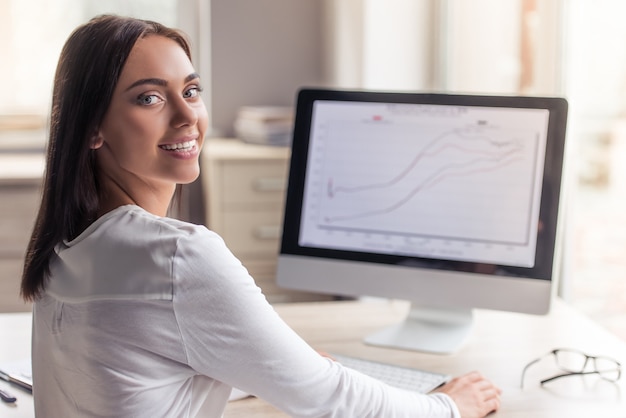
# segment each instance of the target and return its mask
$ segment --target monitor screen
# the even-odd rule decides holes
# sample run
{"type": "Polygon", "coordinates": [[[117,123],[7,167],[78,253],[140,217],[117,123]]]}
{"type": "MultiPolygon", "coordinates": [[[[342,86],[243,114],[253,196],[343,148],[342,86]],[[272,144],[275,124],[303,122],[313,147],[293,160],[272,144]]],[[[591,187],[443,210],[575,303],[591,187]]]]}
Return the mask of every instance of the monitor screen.
{"type": "Polygon", "coordinates": [[[549,307],[556,261],[558,210],[561,186],[567,103],[559,98],[460,95],[303,89],[298,96],[290,172],[277,281],[281,286],[351,296],[365,295],[408,299],[417,307],[446,311],[486,308],[545,314],[549,307]]]}

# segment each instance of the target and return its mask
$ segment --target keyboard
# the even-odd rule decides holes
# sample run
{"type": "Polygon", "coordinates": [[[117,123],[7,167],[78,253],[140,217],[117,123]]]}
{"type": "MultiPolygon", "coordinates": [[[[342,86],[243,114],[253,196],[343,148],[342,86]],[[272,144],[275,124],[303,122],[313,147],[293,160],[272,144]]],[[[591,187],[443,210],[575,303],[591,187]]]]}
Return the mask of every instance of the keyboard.
{"type": "Polygon", "coordinates": [[[353,369],[383,382],[391,386],[420,393],[427,393],[438,387],[449,380],[451,376],[402,366],[398,366],[385,363],[332,353],[331,356],[346,367],[353,369]]]}

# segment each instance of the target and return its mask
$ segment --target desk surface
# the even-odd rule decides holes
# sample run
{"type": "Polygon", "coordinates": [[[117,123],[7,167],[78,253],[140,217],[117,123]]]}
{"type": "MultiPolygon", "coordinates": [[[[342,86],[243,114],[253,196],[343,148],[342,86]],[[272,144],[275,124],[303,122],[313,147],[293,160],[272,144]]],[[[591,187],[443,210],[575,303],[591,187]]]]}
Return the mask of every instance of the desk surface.
{"type": "MultiPolygon", "coordinates": [[[[361,339],[369,333],[403,319],[408,309],[408,304],[401,302],[325,302],[276,305],[276,310],[302,337],[318,350],[347,354],[456,375],[472,370],[479,370],[503,389],[501,410],[490,418],[536,418],[583,417],[626,418],[625,379],[613,385],[594,376],[563,378],[540,388],[537,378],[556,374],[549,361],[539,363],[531,368],[524,390],[520,389],[521,371],[525,364],[555,348],[563,347],[576,348],[590,354],[611,356],[626,365],[626,344],[562,302],[557,299],[549,316],[536,316],[479,310],[475,312],[475,326],[471,338],[457,353],[450,355],[437,355],[382,348],[364,345],[361,339]]],[[[1,361],[13,361],[22,359],[30,354],[30,314],[2,314],[0,318],[0,357],[1,361]]],[[[269,418],[286,416],[260,399],[250,398],[229,403],[224,418],[269,418]]],[[[10,388],[18,397],[18,405],[13,407],[0,403],[0,417],[32,417],[32,397],[16,388],[10,388]]],[[[0,381],[0,388],[9,388],[5,382],[0,381]]]]}

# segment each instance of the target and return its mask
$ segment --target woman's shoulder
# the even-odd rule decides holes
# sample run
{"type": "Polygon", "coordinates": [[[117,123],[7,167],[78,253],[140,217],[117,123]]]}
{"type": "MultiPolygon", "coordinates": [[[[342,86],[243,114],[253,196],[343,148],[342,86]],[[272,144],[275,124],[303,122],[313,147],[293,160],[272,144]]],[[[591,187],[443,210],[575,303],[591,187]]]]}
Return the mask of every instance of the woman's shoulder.
{"type": "Polygon", "coordinates": [[[222,239],[203,225],[199,225],[168,217],[157,216],[136,205],[125,205],[111,211],[101,217],[88,227],[85,231],[72,241],[67,241],[58,249],[98,246],[109,246],[121,251],[133,249],[145,249],[153,252],[156,247],[163,249],[168,248],[174,252],[180,241],[192,243],[202,241],[206,242],[223,243],[222,239]]]}
{"type": "Polygon", "coordinates": [[[150,235],[151,233],[159,235],[167,234],[175,236],[211,236],[215,234],[204,226],[169,217],[162,217],[155,215],[136,205],[127,205],[118,208],[103,217],[104,218],[108,216],[108,219],[103,219],[102,226],[107,229],[110,228],[122,229],[126,231],[136,231],[150,235]]]}
{"type": "Polygon", "coordinates": [[[63,243],[56,248],[56,257],[51,266],[51,278],[47,291],[66,300],[91,300],[103,298],[118,298],[171,299],[174,291],[173,272],[188,264],[206,272],[210,265],[209,254],[223,254],[227,252],[221,238],[203,226],[169,218],[155,216],[137,206],[130,205],[117,208],[101,217],[73,241],[63,243]]]}
{"type": "Polygon", "coordinates": [[[107,213],[99,218],[74,240],[61,243],[56,247],[56,256],[51,264],[49,281],[47,291],[59,299],[67,301],[85,301],[105,299],[171,299],[173,292],[173,283],[170,275],[180,237],[190,234],[190,229],[199,230],[181,222],[175,222],[155,216],[137,206],[129,205],[119,207],[107,213]]]}

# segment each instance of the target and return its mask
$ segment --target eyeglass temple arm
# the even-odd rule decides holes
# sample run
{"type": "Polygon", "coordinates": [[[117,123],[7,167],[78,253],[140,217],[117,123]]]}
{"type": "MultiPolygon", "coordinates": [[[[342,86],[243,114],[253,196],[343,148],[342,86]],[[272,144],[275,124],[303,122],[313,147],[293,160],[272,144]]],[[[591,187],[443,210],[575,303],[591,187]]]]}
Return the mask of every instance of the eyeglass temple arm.
{"type": "Polygon", "coordinates": [[[583,375],[598,374],[601,372],[597,371],[588,371],[586,372],[570,372],[554,376],[547,379],[542,380],[540,383],[542,385],[545,383],[564,377],[572,376],[577,375],[583,375]]]}
{"type": "Polygon", "coordinates": [[[521,378],[520,387],[523,388],[524,384],[524,380],[525,374],[528,368],[532,365],[538,362],[544,358],[545,356],[546,355],[543,356],[538,358],[530,362],[524,367],[522,371],[521,378]]]}

